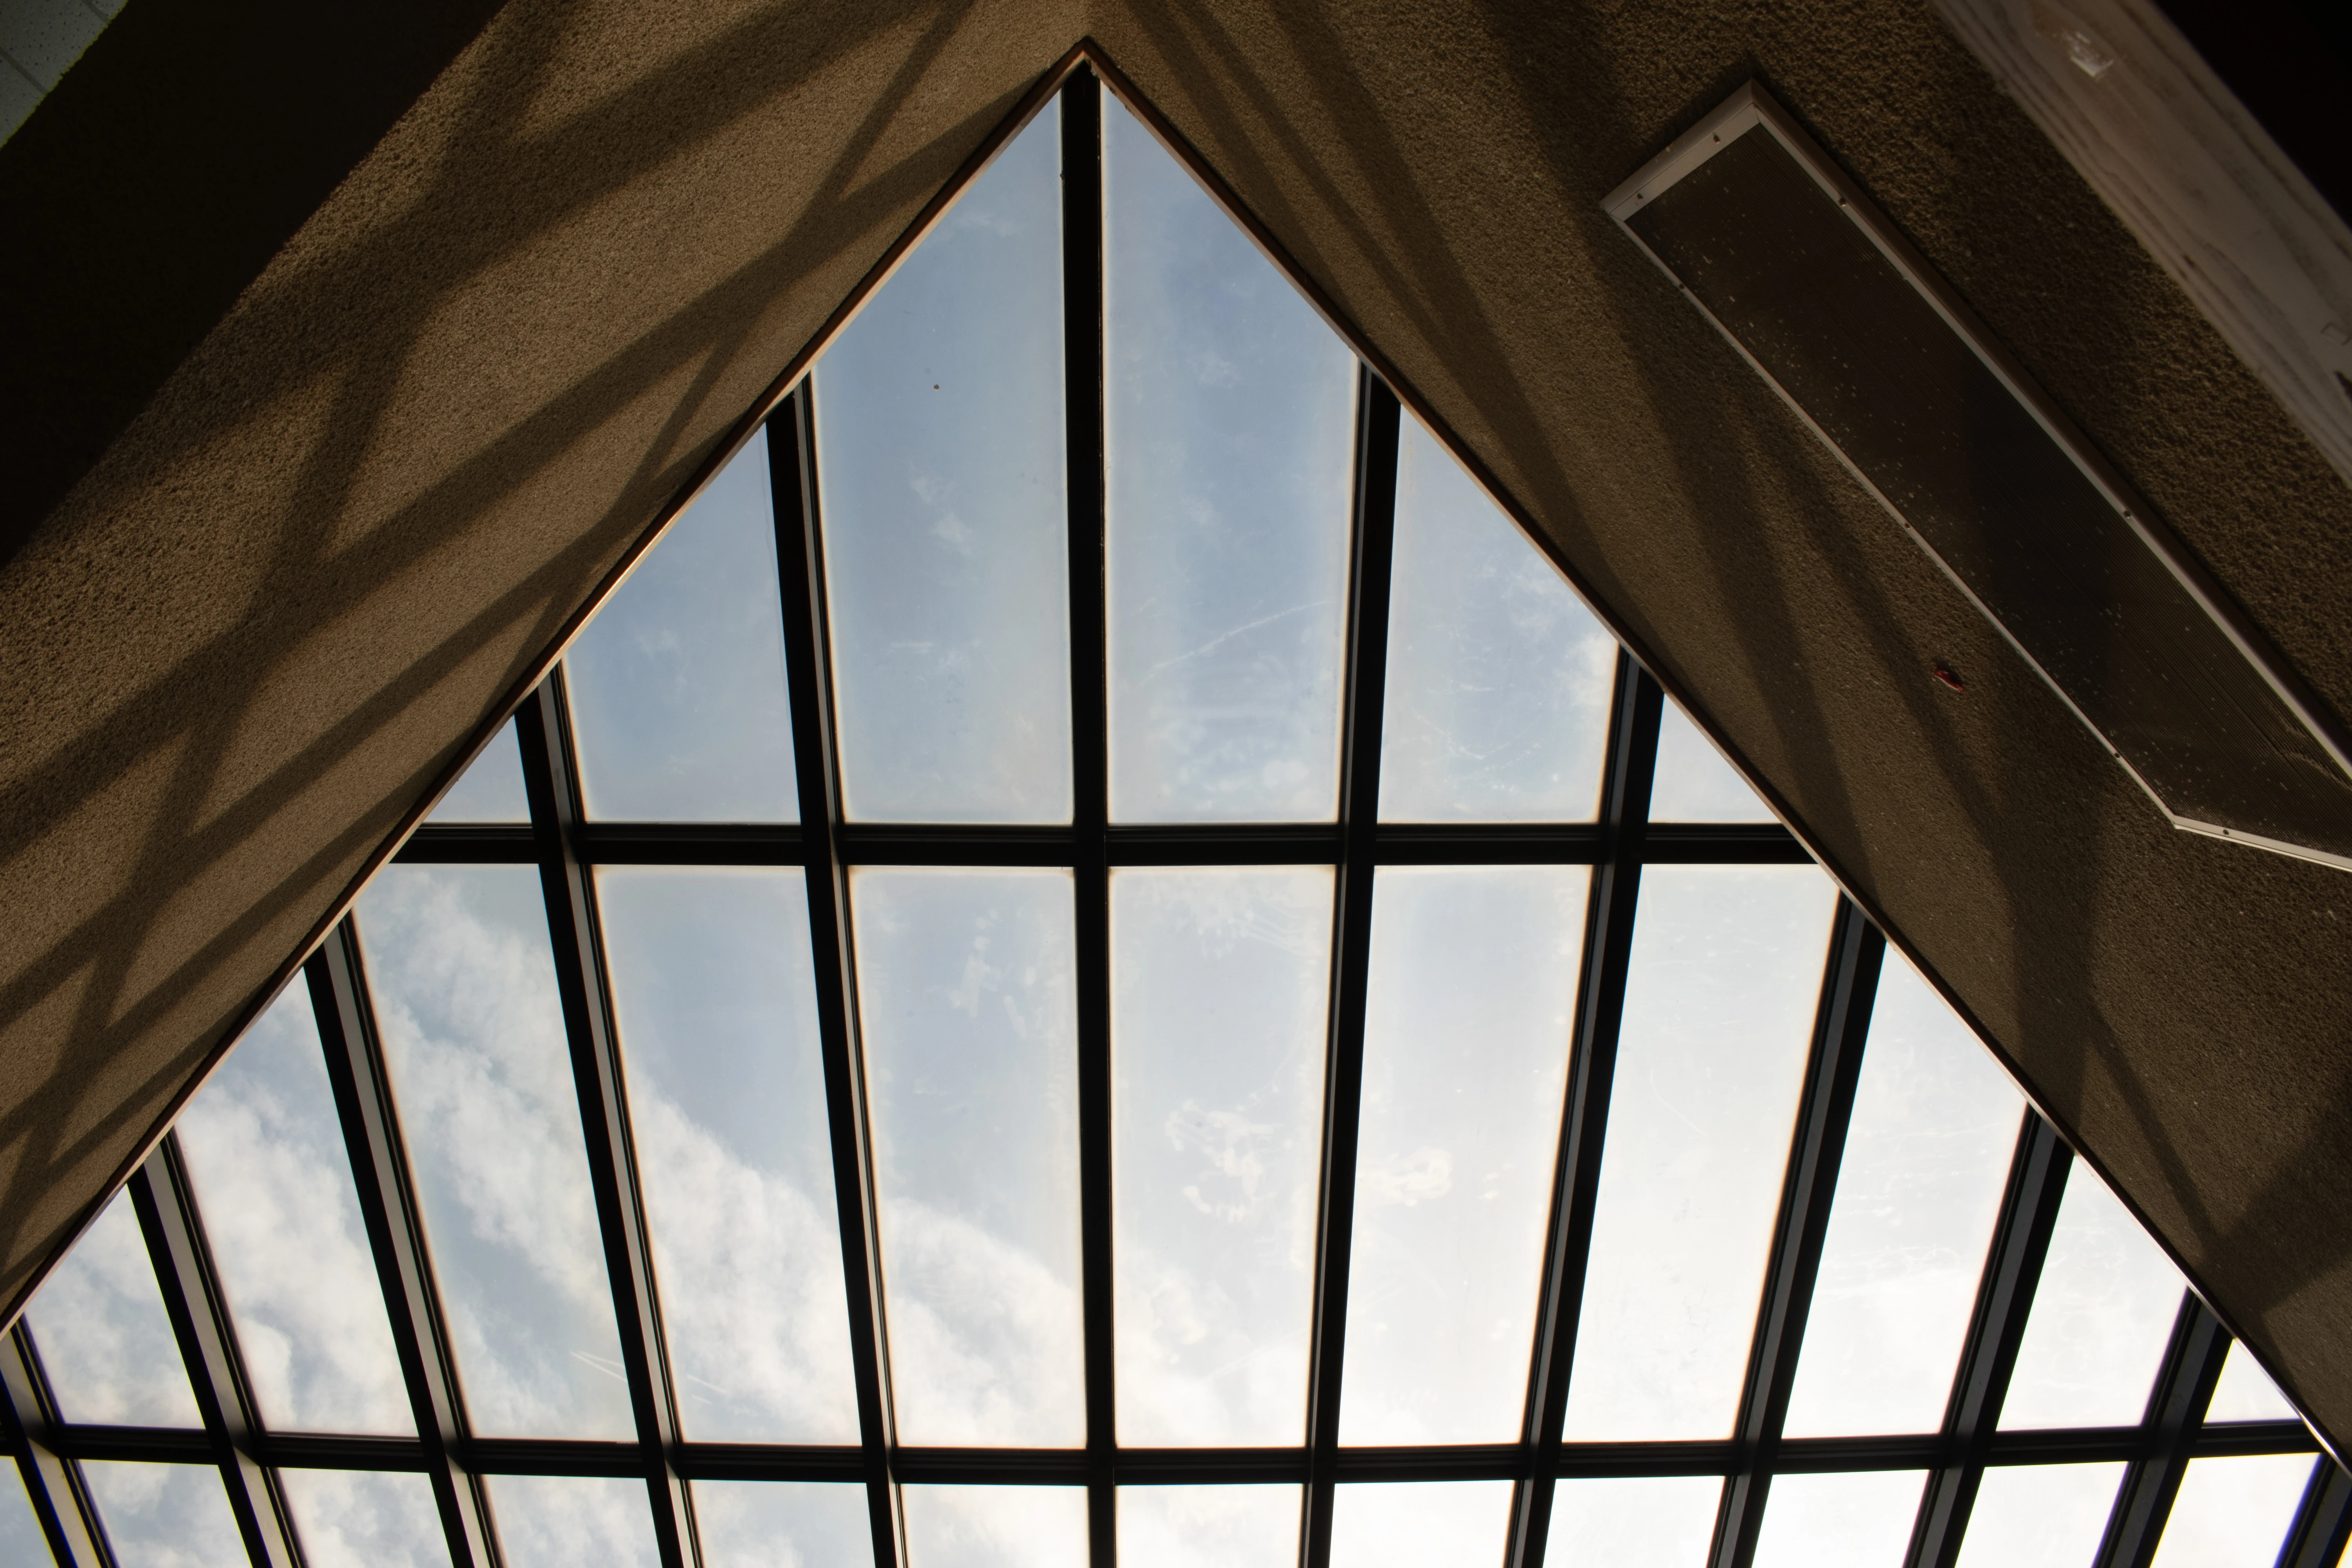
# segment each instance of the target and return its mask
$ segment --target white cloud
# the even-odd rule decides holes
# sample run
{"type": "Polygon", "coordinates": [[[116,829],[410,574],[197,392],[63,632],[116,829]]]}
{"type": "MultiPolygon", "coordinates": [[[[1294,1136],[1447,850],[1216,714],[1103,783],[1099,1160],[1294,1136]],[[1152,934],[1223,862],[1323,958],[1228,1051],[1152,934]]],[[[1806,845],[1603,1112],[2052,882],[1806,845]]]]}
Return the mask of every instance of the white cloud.
{"type": "Polygon", "coordinates": [[[406,1433],[415,1430],[407,1395],[383,1312],[382,1293],[355,1198],[306,995],[298,987],[249,1035],[177,1124],[211,1247],[231,1300],[245,1362],[267,1421],[280,1428],[406,1433]]]}

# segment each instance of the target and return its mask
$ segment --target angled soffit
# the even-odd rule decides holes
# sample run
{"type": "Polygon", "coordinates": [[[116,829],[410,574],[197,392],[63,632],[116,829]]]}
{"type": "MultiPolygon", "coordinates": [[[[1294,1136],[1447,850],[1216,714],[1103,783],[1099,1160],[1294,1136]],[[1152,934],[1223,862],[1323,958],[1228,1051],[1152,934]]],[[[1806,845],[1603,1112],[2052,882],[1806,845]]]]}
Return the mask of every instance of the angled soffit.
{"type": "MultiPolygon", "coordinates": [[[[1081,37],[1091,36],[1233,192],[1423,413],[1451,433],[1674,692],[1686,698],[1853,894],[1944,986],[2326,1428],[2352,1422],[2352,1166],[2336,1131],[2347,1107],[2343,876],[2171,832],[2000,641],[1611,226],[1600,198],[1741,79],[1761,77],[2202,558],[2324,701],[2352,711],[2352,495],[2189,303],[1925,5],[1881,0],[1860,6],[1418,6],[1303,18],[1255,5],[499,8],[336,180],[275,172],[307,216],[229,207],[169,231],[92,197],[142,158],[215,136],[206,73],[150,51],[132,5],[0,154],[0,184],[57,243],[22,264],[63,331],[11,374],[20,403],[58,377],[44,445],[79,452],[0,566],[5,838],[0,838],[0,1070],[8,1085],[0,1262],[13,1300],[139,1156],[230,1033],[531,679],[601,585],[988,135],[1081,37]],[[181,300],[184,352],[99,331],[117,298],[173,294],[176,267],[215,290],[181,300]],[[110,252],[152,257],[165,280],[70,265],[100,231],[110,252]],[[1965,695],[1934,682],[1937,662],[1969,672],[1965,695]]],[[[356,86],[376,80],[357,54],[334,64],[356,86]]]]}

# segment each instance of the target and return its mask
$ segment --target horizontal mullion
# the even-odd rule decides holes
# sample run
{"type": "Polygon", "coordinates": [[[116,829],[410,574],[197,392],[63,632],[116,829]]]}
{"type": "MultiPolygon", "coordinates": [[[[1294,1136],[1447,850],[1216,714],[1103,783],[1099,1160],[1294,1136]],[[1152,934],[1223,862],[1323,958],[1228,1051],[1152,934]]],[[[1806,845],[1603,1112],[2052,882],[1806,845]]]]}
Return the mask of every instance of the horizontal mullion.
{"type": "Polygon", "coordinates": [[[2246,1456],[2318,1452],[2318,1444],[2307,1426],[2299,1420],[2218,1423],[2206,1425],[2190,1443],[2190,1457],[2246,1456]]]}
{"type": "MultiPolygon", "coordinates": [[[[1733,1444],[1720,1440],[1563,1444],[1544,1462],[1518,1444],[1340,1448],[1336,1473],[1340,1481],[1507,1479],[1544,1471],[1563,1478],[1725,1474],[1734,1460],[1733,1444]]],[[[1079,1449],[904,1447],[894,1452],[893,1469],[903,1480],[929,1483],[1085,1485],[1087,1453],[1079,1449]]],[[[1119,1449],[1116,1463],[1120,1484],[1299,1483],[1307,1478],[1308,1456],[1304,1447],[1119,1449]]],[[[856,1447],[688,1443],[676,1455],[679,1474],[703,1480],[856,1481],[862,1478],[862,1453],[856,1447]]],[[[570,1439],[477,1438],[466,1445],[466,1458],[484,1473],[636,1478],[644,1469],[637,1444],[570,1439]]],[[[1951,1460],[1949,1439],[1932,1434],[1783,1439],[1773,1468],[1780,1473],[1927,1468],[1951,1460]]],[[[421,1472],[424,1447],[414,1437],[274,1432],[258,1440],[266,1463],[287,1468],[421,1472]]],[[[213,1465],[217,1458],[205,1432],[194,1429],[63,1424],[53,1431],[56,1450],[75,1459],[213,1465]]],[[[1986,1460],[1999,1467],[2126,1460],[2142,1457],[2149,1442],[2138,1426],[2000,1432],[1986,1460]]],[[[2192,1444],[2193,1458],[2316,1452],[2318,1446],[2300,1421],[2266,1421],[2209,1425],[2192,1444]]]]}
{"type": "Polygon", "coordinates": [[[428,1466],[423,1445],[416,1438],[299,1433],[270,1434],[259,1441],[259,1449],[270,1466],[280,1468],[426,1473],[428,1466]]]}
{"type": "MultiPolygon", "coordinates": [[[[1064,867],[1077,859],[1077,834],[1068,827],[852,824],[836,830],[837,853],[847,865],[1064,867]]],[[[793,825],[588,823],[575,832],[580,859],[588,864],[775,867],[807,864],[813,849],[801,826],[793,825]]],[[[1329,825],[1220,825],[1193,826],[1112,826],[1104,835],[1107,863],[1125,867],[1336,864],[1342,849],[1339,830],[1329,825]]],[[[1595,824],[1528,825],[1386,825],[1374,832],[1373,858],[1381,864],[1591,864],[1603,855],[1603,835],[1595,824]]],[[[1651,864],[1807,864],[1811,858],[1788,830],[1776,825],[1653,824],[1646,829],[1640,858],[1651,864]]],[[[421,826],[394,858],[404,864],[535,864],[536,844],[528,825],[421,826]]]]}
{"type": "Polygon", "coordinates": [[[528,824],[484,826],[421,826],[393,857],[395,864],[435,864],[536,863],[536,850],[532,829],[528,824]]]}
{"type": "Polygon", "coordinates": [[[76,1460],[218,1464],[220,1455],[210,1435],[202,1429],[162,1428],[109,1425],[60,1423],[50,1430],[50,1447],[62,1457],[76,1460]]]}
{"type": "Polygon", "coordinates": [[[856,1445],[782,1447],[751,1444],[688,1443],[682,1444],[673,1458],[677,1473],[693,1481],[836,1482],[860,1485],[866,1479],[864,1450],[856,1445]]]}

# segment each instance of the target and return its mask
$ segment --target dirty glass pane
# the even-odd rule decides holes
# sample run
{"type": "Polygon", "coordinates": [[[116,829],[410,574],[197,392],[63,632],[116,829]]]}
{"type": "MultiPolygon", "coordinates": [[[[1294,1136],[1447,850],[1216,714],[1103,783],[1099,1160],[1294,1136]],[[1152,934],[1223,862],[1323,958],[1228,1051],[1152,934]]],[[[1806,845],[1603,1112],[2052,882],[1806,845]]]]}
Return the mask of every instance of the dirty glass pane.
{"type": "Polygon", "coordinates": [[[1117,1388],[1119,1440],[1136,1445],[1296,1444],[1303,1440],[1334,881],[1330,868],[1114,871],[1111,880],[1117,1388]]]}
{"type": "Polygon", "coordinates": [[[2000,1421],[2003,1428],[2137,1425],[2143,1415],[2186,1287],[2177,1269],[2088,1166],[2078,1161],[2072,1167],[2000,1421]]]}
{"type": "Polygon", "coordinates": [[[1355,1483],[1339,1485],[1335,1495],[1330,1558],[1332,1568],[1434,1568],[1438,1565],[1483,1565],[1502,1560],[1513,1486],[1506,1481],[1427,1483],[1355,1483]]]}
{"type": "Polygon", "coordinates": [[[1301,1488],[1283,1485],[1124,1486],[1118,1493],[1118,1552],[1121,1568],[1293,1568],[1298,1559],[1301,1488]]]}
{"type": "Polygon", "coordinates": [[[2316,1461],[2307,1454],[2193,1459],[2187,1468],[2155,1556],[2153,1568],[2273,1568],[2316,1461]]]}
{"type": "Polygon", "coordinates": [[[1967,1525],[1958,1568],[2084,1568],[2095,1560],[2126,1468],[2121,1462],[2072,1465],[1994,1467],[1985,1472],[1967,1525]]]}
{"type": "Polygon", "coordinates": [[[13,1464],[6,1467],[10,1479],[0,1483],[0,1560],[26,1564],[47,1563],[52,1561],[49,1549],[29,1498],[23,1489],[20,1470],[13,1464]]]}
{"type": "Polygon", "coordinates": [[[819,475],[844,800],[852,818],[936,822],[1068,822],[1071,813],[1066,477],[1060,259],[1058,112],[1051,104],[967,191],[827,350],[816,371],[819,475]]]}
{"type": "Polygon", "coordinates": [[[1654,822],[1772,822],[1775,815],[1671,699],[1664,701],[1649,817],[1654,822]]]}
{"type": "Polygon", "coordinates": [[[248,1559],[217,1468],[212,1466],[84,1460],[81,1466],[119,1568],[247,1568],[248,1559]]]}
{"type": "Polygon", "coordinates": [[[609,868],[596,873],[609,975],[681,1425],[691,1440],[856,1443],[857,1429],[803,874],[797,869],[609,868]]]}
{"type": "Polygon", "coordinates": [[[1836,1474],[1783,1474],[1773,1479],[1753,1563],[1755,1568],[1885,1568],[1901,1563],[1913,1529],[1925,1479],[1920,1471],[1892,1471],[1836,1474]]]}
{"type": "Polygon", "coordinates": [[[1517,1438],[1523,1417],[1544,1240],[1558,1149],[1590,876],[1582,867],[1381,868],[1376,878],[1340,1437],[1347,1444],[1507,1442],[1517,1438]]]}
{"type": "Polygon", "coordinates": [[[1355,359],[1305,300],[1130,114],[1107,97],[1104,106],[1110,813],[1121,822],[1330,820],[1336,812],[1340,674],[1346,625],[1355,359]]]}
{"type": "Polygon", "coordinates": [[[2023,1098],[1968,1027],[1899,954],[1889,952],[1885,961],[1785,1431],[1795,1436],[1931,1432],[1940,1426],[2011,1163],[2024,1109],[2023,1098]]]}
{"type": "Polygon", "coordinates": [[[25,1314],[62,1415],[68,1422],[195,1427],[202,1424],[128,1190],[118,1193],[43,1285],[25,1314]]]}
{"type": "Polygon", "coordinates": [[[569,650],[564,666],[584,802],[590,816],[616,820],[788,822],[798,815],[765,437],[756,435],[715,478],[597,613],[569,650]]]}
{"type": "Polygon", "coordinates": [[[2210,1423],[2300,1419],[2298,1413],[2242,1344],[2233,1343],[2227,1354],[2223,1370],[2204,1418],[2210,1423]]]}
{"type": "Polygon", "coordinates": [[[908,1568],[1087,1568],[1087,1495],[1074,1487],[908,1485],[903,1489],[908,1568]]]}
{"type": "Polygon", "coordinates": [[[855,1484],[697,1481],[691,1485],[704,1568],[872,1568],[874,1554],[866,1489],[855,1484]]]}
{"type": "Polygon", "coordinates": [[[524,868],[391,866],[375,879],[357,906],[369,979],[442,1298],[449,1316],[474,1428],[487,1435],[632,1438],[635,1429],[625,1387],[537,870],[524,868]]]}
{"type": "Polygon", "coordinates": [[[657,1568],[659,1560],[646,1486],[639,1479],[504,1475],[488,1478],[507,1568],[657,1568]]]}
{"type": "Polygon", "coordinates": [[[389,1325],[306,984],[299,977],[242,1039],[178,1121],[177,1131],[215,1264],[236,1326],[242,1359],[266,1425],[279,1430],[412,1434],[413,1415],[389,1325]]]}
{"type": "Polygon", "coordinates": [[[1381,775],[1381,815],[1401,821],[1576,821],[1595,816],[1618,647],[1555,569],[1417,420],[1402,418],[1381,775]]]}
{"type": "Polygon", "coordinates": [[[1562,1479],[1556,1484],[1546,1562],[1568,1564],[1600,1564],[1611,1568],[1705,1568],[1723,1486],[1718,1478],[1700,1476],[1562,1479]]]}
{"type": "Polygon", "coordinates": [[[1818,1001],[1835,889],[1816,868],[1647,868],[1643,877],[1566,1429],[1570,1439],[1625,1440],[1712,1437],[1727,1434],[1737,1410],[1818,1001]]]}
{"type": "Polygon", "coordinates": [[[423,1475],[283,1468],[278,1474],[294,1516],[309,1568],[447,1568],[450,1559],[430,1480],[423,1475]]]}
{"type": "Polygon", "coordinates": [[[473,761],[426,819],[434,825],[473,823],[523,823],[530,818],[516,726],[510,719],[473,761]]]}
{"type": "Polygon", "coordinates": [[[913,1444],[1074,1446],[1083,1443],[1072,882],[1066,871],[947,871],[872,868],[852,874],[852,908],[894,1388],[900,1440],[913,1444]]]}

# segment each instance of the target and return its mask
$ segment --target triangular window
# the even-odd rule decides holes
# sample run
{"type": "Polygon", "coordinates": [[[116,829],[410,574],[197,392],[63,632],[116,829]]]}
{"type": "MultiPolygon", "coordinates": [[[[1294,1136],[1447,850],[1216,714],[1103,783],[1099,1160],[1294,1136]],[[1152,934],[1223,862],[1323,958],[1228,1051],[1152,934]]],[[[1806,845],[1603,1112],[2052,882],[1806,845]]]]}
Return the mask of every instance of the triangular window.
{"type": "Polygon", "coordinates": [[[1547,558],[1129,109],[1084,69],[1011,141],[650,552],[53,1277],[8,1344],[30,1511],[0,1499],[0,1541],[80,1563],[101,1532],[126,1565],[180,1551],[328,1563],[1055,1565],[1568,1563],[2060,1563],[2195,1540],[2281,1542],[2334,1496],[2307,1431],[2153,1244],[1685,715],[1609,637],[1547,558]]]}

